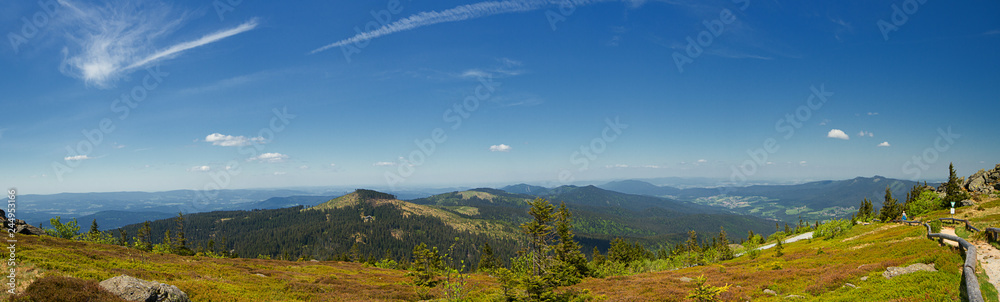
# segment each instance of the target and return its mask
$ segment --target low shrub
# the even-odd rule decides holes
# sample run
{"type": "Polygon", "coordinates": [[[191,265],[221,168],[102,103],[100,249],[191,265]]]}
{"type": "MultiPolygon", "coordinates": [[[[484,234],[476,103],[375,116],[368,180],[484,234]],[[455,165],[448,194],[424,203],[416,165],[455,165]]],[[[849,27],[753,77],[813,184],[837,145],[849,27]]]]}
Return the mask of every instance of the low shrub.
{"type": "Polygon", "coordinates": [[[819,226],[815,232],[814,237],[827,239],[831,239],[835,237],[845,233],[850,230],[853,225],[850,220],[841,219],[829,221],[819,226]]]}
{"type": "Polygon", "coordinates": [[[35,281],[22,293],[10,297],[8,301],[28,302],[29,301],[70,301],[123,302],[126,301],[105,290],[95,281],[69,277],[57,276],[45,276],[35,281]]]}

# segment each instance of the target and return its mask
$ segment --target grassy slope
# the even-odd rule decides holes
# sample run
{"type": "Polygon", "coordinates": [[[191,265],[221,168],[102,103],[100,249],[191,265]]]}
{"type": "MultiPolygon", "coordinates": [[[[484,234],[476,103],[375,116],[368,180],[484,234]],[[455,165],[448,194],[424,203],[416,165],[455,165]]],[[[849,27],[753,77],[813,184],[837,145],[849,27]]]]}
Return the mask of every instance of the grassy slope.
{"type": "MultiPolygon", "coordinates": [[[[682,300],[695,284],[679,280],[705,275],[712,286],[731,285],[723,300],[748,300],[777,301],[788,295],[799,295],[815,301],[953,301],[959,299],[962,256],[958,251],[925,238],[925,228],[892,224],[874,224],[854,227],[849,233],[830,240],[815,239],[785,245],[785,256],[776,257],[773,249],[765,251],[757,260],[743,257],[713,265],[676,270],[602,279],[588,279],[573,288],[585,289],[613,300],[644,301],[682,300]],[[887,280],[880,275],[888,266],[905,266],[913,263],[934,263],[939,272],[919,272],[887,280]],[[777,297],[764,294],[762,289],[771,289],[779,293],[777,297]],[[857,289],[843,286],[848,282],[857,285],[857,289]]],[[[249,259],[218,259],[149,254],[114,246],[77,242],[53,238],[19,235],[19,256],[22,285],[41,274],[64,275],[98,281],[121,274],[172,284],[187,292],[194,301],[256,301],[271,300],[294,301],[323,300],[361,301],[378,300],[418,300],[405,271],[377,269],[353,263],[331,262],[301,262],[249,259]]],[[[1000,200],[985,202],[983,211],[972,208],[960,209],[956,217],[967,216],[981,226],[1000,224],[1000,200]]],[[[482,299],[499,291],[497,284],[488,276],[473,273],[471,280],[472,297],[482,299]]],[[[926,217],[948,216],[940,211],[926,217]]]]}
{"type": "MultiPolygon", "coordinates": [[[[42,274],[64,275],[84,279],[98,281],[122,274],[175,285],[187,293],[193,301],[367,301],[378,300],[413,301],[418,299],[404,271],[373,268],[360,264],[328,261],[316,262],[303,262],[251,259],[220,259],[151,254],[116,246],[71,241],[44,236],[19,236],[19,272],[33,272],[21,277],[22,287],[42,274]]],[[[483,296],[497,287],[492,279],[483,275],[473,275],[470,281],[474,289],[472,296],[483,296]]]]}
{"type": "Polygon", "coordinates": [[[695,284],[681,281],[681,277],[695,278],[703,274],[708,278],[708,283],[715,286],[732,285],[723,296],[723,300],[781,300],[788,295],[799,295],[816,301],[881,301],[885,300],[946,301],[956,300],[959,294],[961,255],[926,238],[921,228],[892,225],[856,226],[846,235],[830,240],[815,239],[785,245],[785,255],[777,258],[773,249],[764,251],[758,259],[743,257],[719,264],[623,277],[587,280],[575,287],[590,289],[593,293],[630,301],[682,300],[695,284]],[[939,272],[919,272],[887,280],[880,275],[888,266],[903,266],[919,262],[936,264],[939,272]],[[762,293],[769,287],[780,295],[776,297],[762,293]],[[843,287],[845,283],[855,284],[860,288],[843,287]],[[859,280],[867,275],[867,281],[859,280]]]}

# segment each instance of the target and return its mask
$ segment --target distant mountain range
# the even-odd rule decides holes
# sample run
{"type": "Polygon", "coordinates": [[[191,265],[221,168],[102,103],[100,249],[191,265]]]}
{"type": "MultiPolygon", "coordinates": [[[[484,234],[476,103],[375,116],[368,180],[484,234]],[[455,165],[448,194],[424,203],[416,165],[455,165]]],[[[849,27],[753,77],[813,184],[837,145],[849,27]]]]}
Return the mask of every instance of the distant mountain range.
{"type": "Polygon", "coordinates": [[[819,181],[793,185],[759,185],[743,187],[695,188],[682,189],[666,186],[657,186],[644,181],[632,180],[612,182],[598,186],[604,189],[628,193],[671,198],[693,202],[698,204],[726,208],[736,212],[789,221],[795,221],[800,217],[806,220],[821,220],[846,217],[853,213],[864,198],[872,199],[874,204],[880,206],[888,186],[891,190],[894,197],[902,202],[911,187],[922,183],[875,176],[836,181],[819,181]]]}

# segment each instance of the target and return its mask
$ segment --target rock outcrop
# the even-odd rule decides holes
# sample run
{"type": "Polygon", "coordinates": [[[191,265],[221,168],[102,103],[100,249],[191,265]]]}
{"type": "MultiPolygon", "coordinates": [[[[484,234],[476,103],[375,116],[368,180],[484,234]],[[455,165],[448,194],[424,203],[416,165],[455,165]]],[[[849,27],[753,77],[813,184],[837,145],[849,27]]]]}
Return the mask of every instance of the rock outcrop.
{"type": "Polygon", "coordinates": [[[140,279],[125,275],[121,275],[100,282],[99,285],[108,291],[127,301],[140,301],[171,302],[190,302],[188,296],[176,286],[150,281],[140,279]]]}
{"type": "MultiPolygon", "coordinates": [[[[16,233],[30,235],[48,235],[43,229],[28,224],[24,221],[19,219],[14,219],[14,228],[16,233]]],[[[5,211],[0,210],[0,222],[4,229],[10,228],[9,222],[5,211]]]]}
{"type": "Polygon", "coordinates": [[[998,184],[1000,184],[1000,164],[997,164],[994,169],[987,171],[981,169],[967,178],[962,185],[968,192],[975,194],[987,194],[993,192],[998,184]]]}

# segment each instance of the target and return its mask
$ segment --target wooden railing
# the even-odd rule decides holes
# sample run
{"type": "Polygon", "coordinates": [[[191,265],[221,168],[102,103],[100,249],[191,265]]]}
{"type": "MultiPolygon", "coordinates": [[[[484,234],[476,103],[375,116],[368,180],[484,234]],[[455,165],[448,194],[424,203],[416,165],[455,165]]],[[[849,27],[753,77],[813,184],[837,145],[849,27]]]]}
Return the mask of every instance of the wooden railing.
{"type": "MultiPolygon", "coordinates": [[[[982,302],[984,301],[975,272],[977,262],[976,253],[976,248],[967,241],[962,238],[953,235],[938,233],[932,233],[931,227],[927,223],[918,221],[902,221],[896,220],[896,222],[902,222],[910,225],[917,224],[923,224],[927,229],[927,239],[940,238],[958,242],[960,247],[965,250],[965,261],[963,267],[963,279],[965,282],[965,290],[969,301],[974,302],[982,302]]],[[[980,231],[971,225],[967,220],[950,218],[941,218],[938,220],[943,220],[960,221],[965,222],[965,226],[971,230],[980,231]]],[[[1000,229],[994,228],[987,228],[987,231],[1000,232],[1000,229]]]]}

